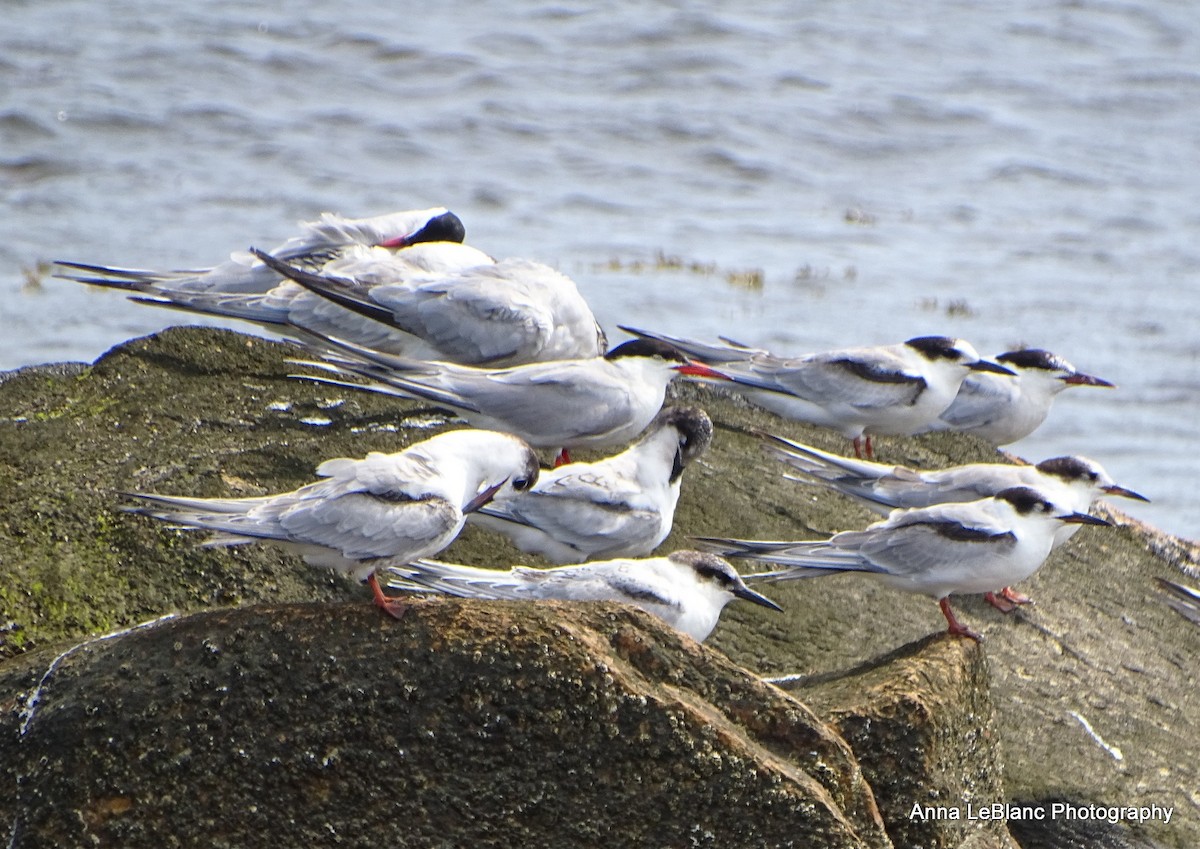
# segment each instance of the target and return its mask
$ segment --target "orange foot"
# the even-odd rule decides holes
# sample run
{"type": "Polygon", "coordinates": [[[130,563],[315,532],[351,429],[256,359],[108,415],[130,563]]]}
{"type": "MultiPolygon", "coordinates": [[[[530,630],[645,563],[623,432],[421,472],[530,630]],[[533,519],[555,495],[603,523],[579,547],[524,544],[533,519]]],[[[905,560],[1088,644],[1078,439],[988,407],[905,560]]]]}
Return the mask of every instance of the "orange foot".
{"type": "Polygon", "coordinates": [[[373,592],[374,604],[380,608],[391,617],[398,620],[402,618],[409,606],[406,602],[398,598],[389,597],[384,594],[378,582],[377,576],[373,572],[368,578],[367,582],[373,592]]]}
{"type": "Polygon", "coordinates": [[[948,623],[948,633],[957,636],[964,636],[979,642],[983,642],[983,636],[961,624],[955,617],[950,607],[948,597],[944,597],[939,600],[939,605],[948,623]]]}
{"type": "Polygon", "coordinates": [[[986,593],[984,597],[987,602],[1000,611],[1007,614],[1016,610],[1019,605],[1035,604],[1033,599],[1006,586],[998,593],[986,593]]]}

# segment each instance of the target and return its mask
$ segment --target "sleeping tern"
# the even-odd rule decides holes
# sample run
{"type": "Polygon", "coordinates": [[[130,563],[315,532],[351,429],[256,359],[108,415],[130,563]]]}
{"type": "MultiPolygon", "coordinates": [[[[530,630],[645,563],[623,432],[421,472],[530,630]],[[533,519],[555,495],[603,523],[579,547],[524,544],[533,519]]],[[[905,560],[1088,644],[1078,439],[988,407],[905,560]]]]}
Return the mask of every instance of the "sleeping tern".
{"type": "MultiPolygon", "coordinates": [[[[526,259],[507,259],[497,262],[464,245],[441,243],[435,246],[420,245],[395,253],[376,248],[358,250],[313,273],[252,249],[263,263],[290,280],[265,294],[222,297],[219,311],[202,305],[204,310],[283,326],[285,333],[293,325],[411,359],[438,360],[467,365],[498,367],[543,361],[601,356],[608,346],[603,332],[572,279],[543,264],[526,259]],[[442,255],[461,255],[461,264],[428,273],[414,267],[413,259],[436,247],[442,255]]],[[[190,297],[189,304],[196,308],[197,297],[190,297]]]]}
{"type": "Polygon", "coordinates": [[[938,600],[950,633],[981,640],[979,635],[957,621],[949,604],[950,594],[991,592],[1029,577],[1041,566],[1051,551],[1056,531],[1065,524],[1109,524],[1105,520],[1058,506],[1032,487],[1013,487],[981,500],[894,511],[887,518],[860,531],[845,531],[823,541],[759,541],[712,537],[698,538],[702,548],[723,555],[779,564],[783,569],[747,576],[747,580],[803,578],[846,571],[865,572],[893,589],[928,595],[938,600]]]}
{"type": "MultiPolygon", "coordinates": [[[[1117,484],[1098,462],[1081,456],[1056,457],[1033,465],[992,464],[968,464],[936,470],[921,471],[903,466],[893,466],[840,456],[777,436],[762,433],[767,453],[788,464],[796,473],[785,477],[803,484],[820,486],[839,492],[884,515],[896,508],[911,509],[943,503],[972,501],[994,495],[1010,487],[1029,486],[1046,495],[1052,502],[1066,510],[1083,512],[1105,494],[1149,502],[1145,496],[1117,484]]],[[[1030,598],[1006,586],[996,594],[989,592],[984,595],[992,605],[1005,612],[1011,612],[1015,605],[1032,603],[1030,598]]],[[[1079,528],[1079,524],[1065,524],[1055,532],[1053,547],[1062,546],[1079,528]]]]}
{"type": "Polygon", "coordinates": [[[603,448],[628,443],[646,428],[663,406],[667,386],[679,373],[721,379],[721,373],[692,361],[671,346],[651,340],[632,340],[616,347],[602,357],[537,363],[503,369],[483,369],[438,362],[425,363],[404,360],[331,338],[320,340],[345,355],[326,354],[324,361],[303,363],[343,376],[367,378],[366,384],[309,375],[296,376],[334,385],[426,401],[451,410],[474,426],[516,434],[537,448],[561,448],[556,465],[570,461],[570,448],[603,448]]]}
{"type": "MultiPolygon", "coordinates": [[[[987,371],[1012,376],[1012,370],[982,358],[966,341],[940,336],[916,337],[898,345],[843,349],[786,358],[729,344],[725,357],[713,351],[721,347],[686,341],[678,347],[692,356],[705,352],[734,389],[756,404],[783,417],[832,428],[853,441],[856,455],[873,457],[872,435],[910,435],[926,428],[952,402],[964,378],[973,371],[987,371]]],[[[640,338],[659,338],[654,334],[622,327],[640,338]]],[[[663,337],[678,345],[678,339],[663,337]]]]}
{"type": "Polygon", "coordinates": [[[737,597],[779,612],[780,606],[748,587],[729,563],[715,555],[682,549],[664,557],[644,559],[615,559],[540,570],[520,566],[504,571],[422,560],[403,566],[388,567],[393,579],[388,582],[389,589],[422,592],[433,592],[460,597],[505,600],[613,601],[633,605],[654,615],[700,642],[709,637],[724,607],[737,597]]]}
{"type": "Polygon", "coordinates": [[[535,487],[492,502],[469,517],[468,523],[501,532],[523,551],[539,554],[554,563],[576,563],[595,558],[642,557],[654,550],[670,534],[684,469],[707,450],[713,438],[713,424],[705,412],[694,407],[667,406],[657,415],[638,442],[624,452],[593,463],[575,462],[542,473],[535,487]]]}
{"type": "Polygon", "coordinates": [[[930,430],[954,430],[973,434],[997,446],[1006,445],[1024,438],[1038,428],[1046,418],[1056,395],[1073,386],[1114,387],[1109,381],[1079,372],[1064,358],[1043,349],[1026,349],[1002,353],[995,361],[1016,372],[1016,377],[1012,378],[986,373],[970,374],[962,383],[954,400],[930,426],[930,430]]]}
{"type": "MultiPolygon", "coordinates": [[[[420,243],[462,242],[465,234],[461,220],[453,213],[440,207],[422,210],[408,210],[367,218],[351,219],[326,212],[318,221],[300,223],[302,232],[270,251],[273,256],[304,268],[320,268],[355,246],[379,247],[399,250],[420,243]]],[[[55,264],[87,275],[61,275],[66,279],[153,296],[167,297],[182,292],[223,294],[268,292],[281,281],[280,275],[246,252],[235,252],[227,262],[209,269],[174,271],[150,271],[59,261],[55,264]]]]}
{"type": "Polygon", "coordinates": [[[382,594],[376,576],[377,568],[402,564],[439,552],[456,538],[465,523],[465,515],[481,508],[501,493],[525,491],[536,482],[539,471],[536,455],[526,443],[508,434],[466,429],[442,433],[394,454],[372,453],[363,459],[338,458],[322,462],[316,473],[324,479],[283,494],[245,498],[196,498],[140,493],[128,493],[146,504],[128,510],[191,529],[214,531],[208,545],[225,546],[261,541],[274,543],[301,556],[311,564],[331,568],[370,583],[377,606],[398,617],[404,608],[382,594]]]}

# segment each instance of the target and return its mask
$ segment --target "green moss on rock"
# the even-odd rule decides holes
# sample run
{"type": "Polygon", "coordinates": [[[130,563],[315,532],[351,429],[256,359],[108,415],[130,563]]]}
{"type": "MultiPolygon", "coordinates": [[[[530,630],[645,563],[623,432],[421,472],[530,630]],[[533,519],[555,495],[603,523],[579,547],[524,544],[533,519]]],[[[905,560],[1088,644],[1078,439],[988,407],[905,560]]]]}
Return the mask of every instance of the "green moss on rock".
{"type": "MultiPolygon", "coordinates": [[[[292,347],[221,330],[183,328],[120,345],[88,369],[25,369],[0,383],[0,484],[6,496],[0,515],[0,655],[14,655],[153,618],[163,613],[272,601],[366,600],[363,590],[265,546],[203,550],[195,537],[120,511],[122,491],[138,490],[211,496],[282,491],[306,483],[324,458],[398,450],[451,424],[444,414],[425,406],[290,379],[292,347]]],[[[962,619],[986,635],[999,744],[1010,799],[1073,798],[1119,804],[1154,803],[1176,807],[1172,825],[1150,824],[1145,831],[1169,847],[1200,845],[1200,741],[1186,731],[1200,712],[1195,682],[1200,631],[1161,604],[1152,577],[1178,577],[1176,561],[1190,550],[1114,513],[1121,525],[1081,531],[1024,586],[1040,603],[1006,618],[973,597],[955,603],[962,619]]],[[[810,538],[868,524],[874,517],[843,498],[781,480],[748,430],[761,428],[836,451],[848,448],[836,434],[784,421],[704,387],[682,386],[678,397],[703,404],[718,426],[714,448],[686,474],[675,530],[662,550],[682,547],[691,533],[810,538]]],[[[856,575],[772,586],[784,616],[743,605],[731,605],[710,642],[740,665],[757,672],[821,674],[849,668],[944,628],[933,601],[894,593],[856,575]]],[[[969,437],[945,434],[878,441],[881,460],[927,467],[998,458],[986,445],[969,437]]],[[[535,561],[482,532],[468,531],[443,556],[483,566],[535,561]]]]}

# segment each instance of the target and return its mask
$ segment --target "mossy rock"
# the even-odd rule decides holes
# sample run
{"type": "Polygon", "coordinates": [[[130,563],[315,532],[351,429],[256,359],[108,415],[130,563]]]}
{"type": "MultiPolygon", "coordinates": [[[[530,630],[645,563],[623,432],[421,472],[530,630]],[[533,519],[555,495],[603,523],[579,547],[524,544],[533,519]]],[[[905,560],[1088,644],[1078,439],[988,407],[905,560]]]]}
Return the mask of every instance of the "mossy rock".
{"type": "MultiPolygon", "coordinates": [[[[128,342],[84,369],[28,369],[9,376],[0,387],[6,415],[0,422],[0,485],[6,494],[0,528],[0,655],[11,655],[128,626],[160,615],[261,602],[367,600],[363,590],[263,545],[209,551],[193,537],[121,511],[121,492],[136,490],[207,496],[281,491],[304,484],[323,459],[399,449],[455,422],[427,406],[290,379],[292,347],[226,331],[186,327],[128,342]]],[[[1173,558],[1188,557],[1191,549],[1113,513],[1120,526],[1083,530],[1023,587],[1039,604],[1006,618],[972,597],[956,603],[963,619],[986,635],[998,740],[1010,799],[1061,798],[1117,804],[1173,805],[1172,824],[1149,824],[1144,831],[1168,846],[1200,846],[1200,741],[1187,731],[1200,712],[1195,682],[1200,631],[1160,603],[1152,578],[1180,576],[1173,558]]],[[[688,534],[812,538],[870,523],[875,517],[843,498],[782,480],[749,431],[756,427],[839,452],[848,446],[835,434],[778,419],[704,387],[682,386],[677,396],[704,406],[719,427],[713,450],[687,472],[675,531],[662,550],[684,547],[688,534]]],[[[931,600],[896,594],[856,575],[772,586],[769,593],[788,611],[784,616],[733,604],[709,643],[749,670],[765,674],[833,674],[942,629],[944,623],[931,600]]],[[[928,467],[997,458],[988,446],[967,436],[941,435],[878,441],[881,460],[928,467]]],[[[482,566],[535,561],[481,531],[470,530],[442,556],[482,566]]]]}

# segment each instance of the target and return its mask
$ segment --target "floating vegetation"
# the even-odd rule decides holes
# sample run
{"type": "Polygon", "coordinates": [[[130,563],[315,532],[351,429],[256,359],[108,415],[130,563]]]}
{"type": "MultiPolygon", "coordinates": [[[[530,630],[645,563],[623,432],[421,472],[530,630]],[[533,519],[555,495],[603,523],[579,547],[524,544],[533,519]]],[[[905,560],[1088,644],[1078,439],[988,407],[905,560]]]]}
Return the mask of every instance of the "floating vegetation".
{"type": "Polygon", "coordinates": [[[975,314],[973,310],[965,299],[953,299],[947,303],[945,310],[947,316],[956,317],[970,317],[975,314]]]}
{"type": "Polygon", "coordinates": [[[828,267],[818,268],[810,264],[806,264],[797,268],[794,278],[795,282],[802,283],[819,280],[829,279],[832,270],[828,267]]]}
{"type": "Polygon", "coordinates": [[[623,260],[617,257],[611,258],[607,263],[596,265],[593,270],[618,272],[639,273],[670,271],[684,271],[689,273],[710,276],[717,274],[719,270],[715,263],[707,263],[694,260],[686,261],[681,257],[667,254],[659,249],[651,260],[623,260]]]}
{"type": "Polygon", "coordinates": [[[20,271],[24,281],[20,290],[25,293],[39,293],[43,288],[43,282],[51,269],[51,263],[40,259],[33,267],[21,266],[20,271]]]}
{"type": "Polygon", "coordinates": [[[660,250],[649,260],[623,260],[615,256],[606,263],[594,265],[591,270],[640,274],[645,273],[678,272],[711,277],[720,275],[731,286],[745,290],[758,291],[763,288],[766,276],[764,270],[755,268],[743,269],[721,269],[716,263],[693,260],[686,260],[676,255],[668,254],[660,250]]]}
{"type": "MultiPolygon", "coordinates": [[[[944,314],[949,317],[975,317],[975,312],[966,299],[951,299],[944,305],[944,314]]],[[[942,310],[941,302],[935,297],[924,297],[919,300],[918,305],[921,310],[932,312],[942,310]]]]}
{"type": "Polygon", "coordinates": [[[725,273],[725,281],[736,288],[758,291],[763,288],[765,280],[765,273],[760,269],[749,269],[742,271],[729,271],[725,273]]]}
{"type": "Polygon", "coordinates": [[[864,226],[874,226],[877,222],[877,215],[857,207],[851,207],[846,210],[844,214],[844,219],[846,223],[864,226]]]}

